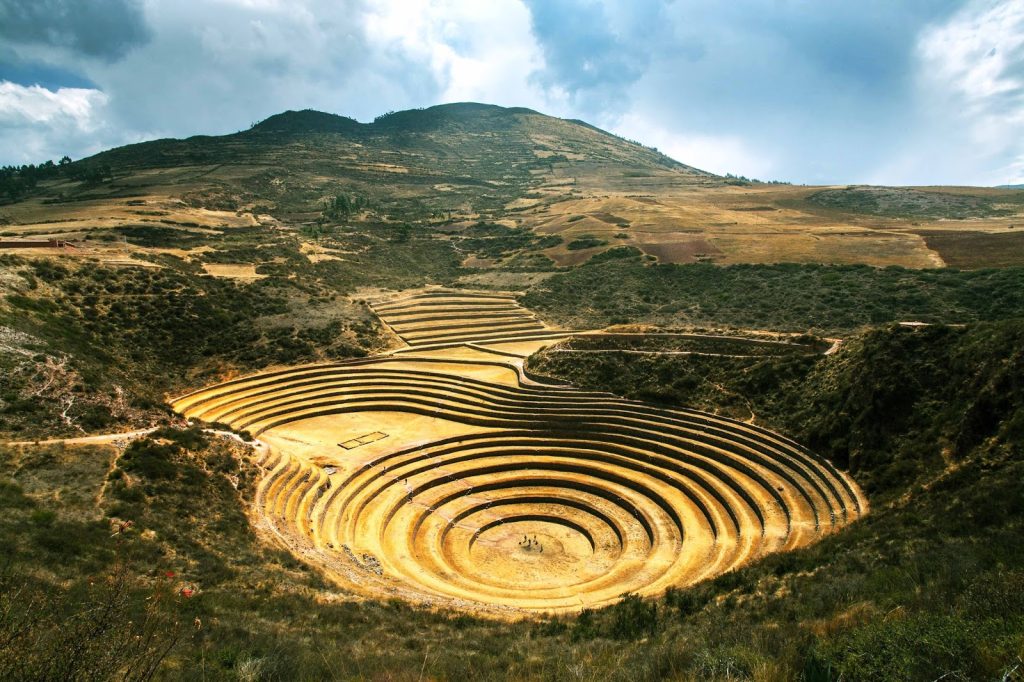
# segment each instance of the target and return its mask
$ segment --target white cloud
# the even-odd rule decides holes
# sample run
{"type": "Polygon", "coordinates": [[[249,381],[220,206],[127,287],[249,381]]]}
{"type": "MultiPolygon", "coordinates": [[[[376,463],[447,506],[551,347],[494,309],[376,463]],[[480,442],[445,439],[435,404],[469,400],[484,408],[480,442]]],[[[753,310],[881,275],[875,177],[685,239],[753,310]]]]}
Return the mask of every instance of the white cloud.
{"type": "Polygon", "coordinates": [[[3,163],[37,163],[47,159],[55,160],[67,153],[77,158],[101,150],[107,96],[99,90],[79,88],[61,88],[55,91],[38,86],[24,86],[3,80],[0,84],[0,148],[8,150],[3,163]]]}
{"type": "Polygon", "coordinates": [[[99,90],[80,88],[61,88],[54,92],[38,85],[24,86],[3,80],[0,84],[0,125],[71,125],[83,131],[93,130],[97,125],[96,115],[98,109],[103,107],[107,101],[106,95],[99,90]]]}
{"type": "Polygon", "coordinates": [[[993,184],[1024,181],[1024,0],[974,0],[945,22],[925,29],[919,36],[917,50],[920,125],[908,134],[909,142],[878,175],[882,181],[993,184]]]}
{"type": "Polygon", "coordinates": [[[652,122],[639,113],[633,111],[608,127],[623,136],[657,148],[663,153],[678,161],[697,168],[719,174],[731,173],[759,179],[771,179],[774,165],[770,159],[754,150],[739,136],[671,131],[652,122]]]}
{"type": "Polygon", "coordinates": [[[554,114],[566,112],[556,92],[544,93],[529,77],[544,59],[533,35],[529,11],[520,0],[495,0],[484,3],[470,0],[222,0],[200,3],[146,0],[145,15],[152,32],[150,40],[116,63],[83,63],[86,76],[111,96],[107,113],[112,127],[124,134],[120,144],[144,138],[232,132],[262,118],[289,109],[312,108],[350,116],[366,121],[383,112],[455,101],[479,101],[511,106],[528,106],[554,114]]]}
{"type": "Polygon", "coordinates": [[[415,62],[428,64],[440,88],[437,102],[476,101],[512,106],[545,107],[552,104],[559,108],[559,102],[548,97],[529,79],[529,75],[543,64],[542,52],[532,32],[530,13],[520,0],[494,0],[490,2],[471,0],[390,0],[375,3],[364,17],[365,34],[369,43],[381,50],[398,51],[415,62]]]}
{"type": "Polygon", "coordinates": [[[1020,63],[1024,41],[1024,3],[1017,0],[974,2],[945,24],[930,28],[922,33],[918,46],[921,57],[928,70],[924,75],[935,83],[943,85],[952,93],[960,96],[969,104],[973,113],[983,113],[992,99],[1021,92],[1022,80],[1009,72],[1020,63]]]}

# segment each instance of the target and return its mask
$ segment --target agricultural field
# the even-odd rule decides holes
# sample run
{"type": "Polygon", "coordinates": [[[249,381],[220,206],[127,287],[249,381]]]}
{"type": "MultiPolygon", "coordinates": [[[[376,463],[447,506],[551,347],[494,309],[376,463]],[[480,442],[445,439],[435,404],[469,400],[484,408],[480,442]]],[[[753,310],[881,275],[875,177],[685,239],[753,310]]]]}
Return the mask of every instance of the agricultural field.
{"type": "MultiPolygon", "coordinates": [[[[575,169],[565,169],[575,191],[573,196],[554,199],[519,215],[531,228],[541,233],[562,236],[567,245],[582,237],[613,244],[634,246],[661,263],[713,262],[718,264],[795,262],[931,268],[945,265],[942,248],[935,247],[923,234],[966,234],[989,240],[1012,234],[1024,208],[1020,191],[955,188],[817,188],[792,186],[698,182],[656,170],[641,178],[588,175],[575,169]],[[896,198],[880,207],[875,194],[896,198]]],[[[556,247],[545,252],[559,264],[577,264],[581,258],[569,249],[556,247]]],[[[999,266],[1005,263],[978,255],[969,267],[999,266]]],[[[560,169],[551,183],[563,181],[560,169]]]]}

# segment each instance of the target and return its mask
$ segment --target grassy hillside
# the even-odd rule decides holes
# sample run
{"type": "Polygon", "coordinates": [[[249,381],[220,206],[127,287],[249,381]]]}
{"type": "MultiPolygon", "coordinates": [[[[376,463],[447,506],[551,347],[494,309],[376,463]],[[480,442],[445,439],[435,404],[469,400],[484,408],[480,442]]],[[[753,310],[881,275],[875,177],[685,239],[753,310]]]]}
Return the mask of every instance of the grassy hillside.
{"type": "Polygon", "coordinates": [[[544,280],[522,296],[522,303],[549,319],[571,328],[584,329],[614,324],[645,323],[671,326],[716,324],[787,331],[843,334],[863,326],[898,321],[961,323],[1024,316],[1024,268],[969,271],[784,264],[772,266],[741,266],[719,267],[705,264],[646,267],[639,259],[627,257],[595,263],[544,280]]]}
{"type": "MultiPolygon", "coordinates": [[[[294,362],[359,357],[386,347],[389,341],[378,321],[365,306],[337,295],[338,288],[351,287],[351,275],[305,279],[269,278],[246,284],[202,276],[180,259],[168,257],[161,268],[113,268],[0,255],[0,268],[6,295],[0,309],[0,417],[0,432],[17,439],[48,437],[145,425],[169,418],[164,395],[237,371],[294,362]]],[[[310,264],[295,251],[296,269],[310,264]]],[[[388,259],[401,258],[401,249],[388,250],[388,259]]]]}
{"type": "Polygon", "coordinates": [[[1024,200],[1023,196],[982,190],[960,193],[930,189],[875,187],[869,186],[849,186],[843,189],[830,189],[817,192],[808,197],[807,202],[823,207],[855,213],[898,217],[964,219],[973,217],[1004,216],[1014,215],[1015,211],[1024,200]]]}
{"type": "MultiPolygon", "coordinates": [[[[86,262],[0,256],[2,354],[0,382],[0,430],[21,439],[106,430],[167,419],[164,397],[236,372],[290,363],[361,356],[387,347],[391,338],[360,300],[361,287],[401,288],[431,283],[453,284],[471,271],[459,265],[460,256],[494,257],[539,240],[535,234],[483,223],[455,236],[400,230],[390,225],[364,226],[358,231],[334,230],[318,238],[325,255],[344,253],[343,258],[310,262],[298,237],[258,227],[221,245],[221,250],[204,256],[210,262],[256,259],[258,280],[241,282],[206,276],[198,263],[167,253],[150,255],[153,268],[107,266],[86,262]]],[[[611,258],[539,280],[521,299],[544,319],[572,328],[587,329],[632,322],[678,327],[741,327],[845,335],[866,325],[903,320],[963,323],[1024,315],[1023,272],[1017,269],[960,272],[813,266],[647,266],[626,249],[626,258],[611,258]]],[[[174,243],[175,235],[148,229],[129,238],[159,248],[174,243]]],[[[496,271],[512,276],[537,274],[537,266],[519,259],[496,271]]]]}
{"type": "Polygon", "coordinates": [[[454,104],[387,114],[366,125],[345,117],[313,111],[284,112],[234,135],[145,142],[110,150],[72,165],[72,169],[109,168],[115,180],[100,186],[77,186],[66,183],[40,189],[47,202],[130,196],[151,191],[154,185],[175,191],[196,206],[218,209],[263,210],[283,220],[306,220],[320,213],[323,202],[336,196],[360,197],[375,214],[402,220],[421,220],[458,215],[501,215],[505,205],[531,192],[534,174],[561,162],[573,165],[565,153],[599,157],[603,163],[624,168],[670,171],[685,176],[702,174],[638,144],[629,143],[591,127],[542,115],[527,109],[475,104],[454,104]]]}

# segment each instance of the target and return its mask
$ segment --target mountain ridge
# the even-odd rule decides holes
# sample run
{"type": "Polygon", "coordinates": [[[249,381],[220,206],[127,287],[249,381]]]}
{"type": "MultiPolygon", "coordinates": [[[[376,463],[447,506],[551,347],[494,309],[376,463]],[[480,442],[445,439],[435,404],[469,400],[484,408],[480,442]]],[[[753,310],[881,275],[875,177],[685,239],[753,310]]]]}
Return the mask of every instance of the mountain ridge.
{"type": "Polygon", "coordinates": [[[564,119],[547,115],[525,107],[508,107],[476,102],[457,102],[435,105],[430,107],[386,112],[367,124],[345,115],[311,109],[288,110],[270,116],[254,124],[247,130],[221,135],[196,135],[185,138],[163,138],[107,149],[77,162],[87,165],[115,160],[119,162],[130,161],[136,152],[156,149],[162,151],[170,147],[195,144],[216,145],[250,141],[264,143],[285,142],[311,135],[340,135],[360,140],[408,135],[428,135],[438,133],[461,134],[532,134],[535,128],[555,128],[565,136],[578,138],[581,131],[598,134],[608,143],[621,147],[619,157],[634,155],[641,165],[653,165],[713,177],[718,177],[672,158],[652,148],[624,138],[579,119],[564,119]]]}
{"type": "Polygon", "coordinates": [[[322,230],[371,223],[399,224],[433,233],[441,240],[483,223],[526,232],[505,238],[532,250],[487,248],[487,256],[462,254],[465,266],[487,270],[526,255],[532,267],[568,267],[585,263],[595,256],[637,254],[652,264],[824,263],[914,267],[1000,267],[1024,264],[1024,233],[1014,228],[1024,220],[1024,195],[1015,190],[946,187],[794,186],[706,172],[580,120],[553,117],[527,108],[460,102],[382,114],[366,124],[346,116],[309,109],[273,114],[243,131],[224,135],[155,140],[112,149],[70,164],[42,167],[41,182],[22,182],[17,169],[0,180],[6,236],[27,234],[79,241],[98,228],[136,229],[144,222],[215,227],[273,222],[288,229],[322,230]]]}

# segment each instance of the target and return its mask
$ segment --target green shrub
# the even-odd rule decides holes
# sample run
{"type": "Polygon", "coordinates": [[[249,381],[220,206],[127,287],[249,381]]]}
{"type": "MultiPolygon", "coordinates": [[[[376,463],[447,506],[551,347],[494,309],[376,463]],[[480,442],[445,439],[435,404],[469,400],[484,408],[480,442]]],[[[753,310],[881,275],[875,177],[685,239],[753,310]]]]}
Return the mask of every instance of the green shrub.
{"type": "Polygon", "coordinates": [[[607,241],[588,235],[584,235],[567,243],[565,247],[569,250],[579,250],[607,245],[607,241]]]}
{"type": "Polygon", "coordinates": [[[610,636],[617,639],[637,639],[654,634],[658,626],[658,612],[657,603],[652,600],[645,600],[635,594],[626,594],[621,601],[608,609],[611,620],[609,632],[610,636]]]}
{"type": "Polygon", "coordinates": [[[16,482],[8,480],[0,480],[0,509],[24,509],[34,507],[34,502],[31,497],[25,495],[22,489],[16,482]]]}
{"type": "Polygon", "coordinates": [[[124,454],[119,461],[119,466],[125,471],[149,480],[167,480],[176,478],[178,474],[178,468],[173,461],[174,456],[181,450],[177,444],[167,444],[157,443],[147,438],[134,441],[126,449],[124,454]]]}

